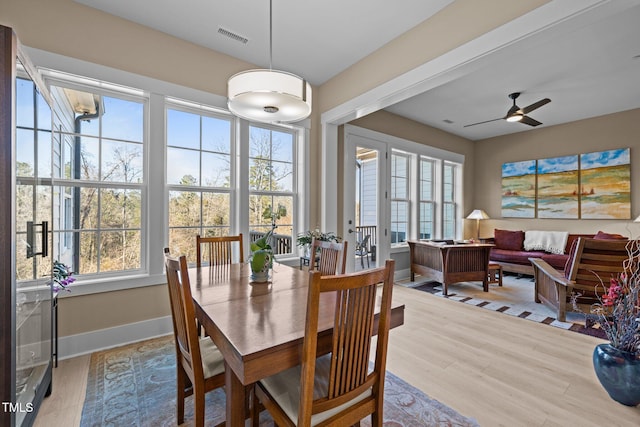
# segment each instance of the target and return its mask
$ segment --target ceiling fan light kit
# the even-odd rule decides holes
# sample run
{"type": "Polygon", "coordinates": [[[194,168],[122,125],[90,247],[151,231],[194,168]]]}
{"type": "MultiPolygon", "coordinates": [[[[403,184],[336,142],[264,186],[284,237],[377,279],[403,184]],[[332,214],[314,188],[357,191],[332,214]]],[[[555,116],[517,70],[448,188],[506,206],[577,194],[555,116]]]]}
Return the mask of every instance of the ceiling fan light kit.
{"type": "Polygon", "coordinates": [[[466,125],[463,127],[468,127],[491,122],[501,120],[505,120],[508,122],[519,122],[534,127],[542,124],[542,123],[526,115],[530,112],[535,110],[552,101],[548,98],[542,99],[524,108],[521,108],[516,105],[516,99],[520,96],[520,92],[515,92],[508,95],[509,98],[512,99],[513,103],[505,116],[498,118],[466,125]]]}
{"type": "Polygon", "coordinates": [[[311,115],[312,93],[310,84],[302,78],[294,74],[283,71],[273,70],[271,66],[272,58],[272,0],[269,4],[270,69],[249,70],[238,73],[228,79],[228,108],[234,114],[247,120],[271,123],[286,123],[300,121],[311,115]]]}

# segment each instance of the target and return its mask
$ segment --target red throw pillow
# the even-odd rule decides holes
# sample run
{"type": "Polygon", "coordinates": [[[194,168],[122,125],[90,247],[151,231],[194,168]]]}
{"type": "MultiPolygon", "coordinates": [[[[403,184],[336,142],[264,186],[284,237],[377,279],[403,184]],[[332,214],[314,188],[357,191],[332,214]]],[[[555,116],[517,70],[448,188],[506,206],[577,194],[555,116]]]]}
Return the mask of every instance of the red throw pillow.
{"type": "Polygon", "coordinates": [[[598,231],[596,235],[595,234],[594,239],[611,240],[628,240],[628,238],[627,237],[620,234],[601,232],[603,231],[598,231]]]}
{"type": "Polygon", "coordinates": [[[494,239],[496,248],[500,249],[518,251],[523,251],[523,245],[525,234],[523,230],[515,231],[495,229],[494,232],[494,239]]]}

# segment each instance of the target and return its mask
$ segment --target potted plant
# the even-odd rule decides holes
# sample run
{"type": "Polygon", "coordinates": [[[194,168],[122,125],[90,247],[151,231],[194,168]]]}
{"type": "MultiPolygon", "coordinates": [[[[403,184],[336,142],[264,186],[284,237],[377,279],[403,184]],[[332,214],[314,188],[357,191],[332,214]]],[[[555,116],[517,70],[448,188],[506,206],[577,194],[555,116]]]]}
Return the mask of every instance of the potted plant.
{"type": "Polygon", "coordinates": [[[58,292],[62,290],[66,290],[69,291],[68,286],[76,280],[73,276],[73,272],[70,267],[57,260],[53,261],[52,273],[53,279],[52,284],[52,288],[54,292],[58,292]]]}
{"type": "Polygon", "coordinates": [[[333,232],[323,233],[317,228],[314,230],[308,230],[304,233],[300,233],[297,237],[297,246],[302,247],[304,251],[304,256],[308,258],[309,254],[310,246],[314,238],[321,241],[329,241],[338,242],[342,239],[333,232]]]}
{"type": "Polygon", "coordinates": [[[630,240],[627,249],[629,257],[624,264],[624,272],[610,279],[608,287],[601,281],[604,291],[600,303],[594,304],[591,311],[597,316],[597,324],[605,333],[610,343],[598,345],[595,349],[593,355],[594,368],[598,378],[611,397],[618,402],[628,406],[637,406],[640,402],[640,244],[640,240],[630,240]]]}
{"type": "Polygon", "coordinates": [[[268,282],[268,273],[271,266],[272,265],[273,253],[269,240],[272,234],[272,229],[263,236],[250,244],[251,253],[250,258],[250,264],[252,272],[251,278],[253,282],[260,283],[268,282]]]}

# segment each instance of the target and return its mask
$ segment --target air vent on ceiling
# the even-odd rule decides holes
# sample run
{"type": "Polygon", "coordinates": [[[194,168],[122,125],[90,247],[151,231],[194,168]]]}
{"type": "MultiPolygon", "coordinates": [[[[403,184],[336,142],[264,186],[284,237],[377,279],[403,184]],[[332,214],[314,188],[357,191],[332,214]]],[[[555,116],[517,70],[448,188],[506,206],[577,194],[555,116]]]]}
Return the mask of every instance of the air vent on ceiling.
{"type": "Polygon", "coordinates": [[[244,37],[225,29],[219,26],[218,33],[230,38],[234,40],[242,43],[245,44],[248,42],[248,38],[244,37]]]}

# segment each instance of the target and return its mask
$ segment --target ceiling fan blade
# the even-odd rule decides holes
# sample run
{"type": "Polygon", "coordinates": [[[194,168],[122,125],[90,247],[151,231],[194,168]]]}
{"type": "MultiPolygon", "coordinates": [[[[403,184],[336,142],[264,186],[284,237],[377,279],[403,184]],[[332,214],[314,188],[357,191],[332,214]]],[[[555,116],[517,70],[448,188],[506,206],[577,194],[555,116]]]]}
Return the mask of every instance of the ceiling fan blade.
{"type": "Polygon", "coordinates": [[[538,101],[522,109],[522,114],[527,114],[532,111],[535,110],[548,103],[552,101],[548,98],[544,98],[544,99],[538,101]]]}
{"type": "Polygon", "coordinates": [[[528,116],[523,116],[523,117],[520,121],[520,123],[526,124],[534,127],[542,124],[542,123],[528,116]]]}
{"type": "Polygon", "coordinates": [[[468,127],[477,125],[491,122],[495,121],[502,120],[505,118],[503,117],[499,118],[498,118],[485,121],[475,123],[466,125],[462,126],[464,127],[468,127]]]}

